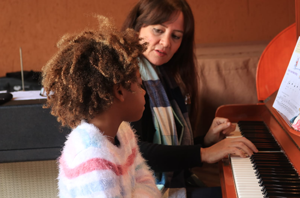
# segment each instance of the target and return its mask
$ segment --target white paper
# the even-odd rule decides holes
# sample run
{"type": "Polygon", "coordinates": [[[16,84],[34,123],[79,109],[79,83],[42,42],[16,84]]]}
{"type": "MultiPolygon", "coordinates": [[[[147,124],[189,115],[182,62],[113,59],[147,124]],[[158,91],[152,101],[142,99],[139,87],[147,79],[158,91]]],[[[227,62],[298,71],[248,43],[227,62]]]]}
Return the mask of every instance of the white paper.
{"type": "MultiPolygon", "coordinates": [[[[24,91],[10,92],[13,96],[12,100],[30,100],[41,99],[45,99],[48,97],[42,96],[40,95],[41,91],[37,90],[39,91],[24,91]]],[[[0,93],[3,92],[5,91],[1,91],[0,93]]]]}
{"type": "Polygon", "coordinates": [[[300,36],[299,38],[291,58],[287,69],[279,89],[275,100],[273,104],[273,106],[276,110],[282,114],[283,118],[288,120],[287,122],[291,121],[296,116],[299,114],[300,109],[300,36]]]}

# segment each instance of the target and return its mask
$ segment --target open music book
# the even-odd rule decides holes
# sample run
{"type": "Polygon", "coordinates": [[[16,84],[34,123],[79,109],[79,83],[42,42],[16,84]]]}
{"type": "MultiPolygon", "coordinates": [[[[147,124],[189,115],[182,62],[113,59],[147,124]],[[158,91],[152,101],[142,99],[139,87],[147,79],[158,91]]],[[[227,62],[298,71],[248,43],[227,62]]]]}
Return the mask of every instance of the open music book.
{"type": "Polygon", "coordinates": [[[294,50],[288,66],[286,72],[282,81],[275,100],[273,104],[273,106],[279,113],[287,123],[290,127],[294,123],[297,116],[299,116],[300,110],[300,37],[299,37],[294,50]]]}

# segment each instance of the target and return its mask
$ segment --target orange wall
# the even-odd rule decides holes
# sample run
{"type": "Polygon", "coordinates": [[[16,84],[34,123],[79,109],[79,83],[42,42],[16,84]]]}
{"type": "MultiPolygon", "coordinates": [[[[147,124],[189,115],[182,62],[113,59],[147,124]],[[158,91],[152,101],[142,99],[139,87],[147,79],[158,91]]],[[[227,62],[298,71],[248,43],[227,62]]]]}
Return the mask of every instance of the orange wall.
{"type": "MultiPolygon", "coordinates": [[[[0,77],[5,75],[8,72],[20,71],[20,63],[19,48],[22,47],[23,57],[23,66],[24,70],[29,70],[40,71],[42,67],[56,51],[56,43],[64,33],[71,32],[80,31],[87,27],[96,27],[97,21],[93,19],[92,14],[100,14],[111,17],[115,20],[117,27],[121,27],[123,21],[129,11],[138,0],[28,0],[0,0],[0,77]]],[[[195,17],[196,29],[196,43],[204,45],[217,44],[262,42],[269,41],[282,30],[291,24],[295,22],[295,9],[293,0],[216,0],[212,1],[202,0],[187,0],[192,8],[195,17]]]]}

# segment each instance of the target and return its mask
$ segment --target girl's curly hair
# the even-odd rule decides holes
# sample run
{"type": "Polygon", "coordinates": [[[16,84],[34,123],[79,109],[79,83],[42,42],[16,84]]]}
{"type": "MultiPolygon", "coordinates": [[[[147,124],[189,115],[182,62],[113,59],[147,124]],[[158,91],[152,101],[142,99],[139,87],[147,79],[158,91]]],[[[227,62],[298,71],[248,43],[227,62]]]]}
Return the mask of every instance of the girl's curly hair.
{"type": "Polygon", "coordinates": [[[57,119],[63,126],[67,125],[73,128],[80,124],[81,120],[87,120],[93,118],[93,116],[106,110],[112,103],[114,98],[113,91],[113,86],[117,84],[129,90],[130,88],[130,82],[136,82],[136,72],[138,69],[138,57],[145,51],[145,46],[139,44],[139,38],[138,33],[131,29],[121,32],[117,31],[115,27],[110,23],[108,19],[102,16],[97,16],[99,23],[99,30],[95,31],[84,31],[76,35],[64,35],[57,45],[59,50],[42,69],[42,84],[47,95],[47,102],[43,108],[51,108],[51,114],[57,117],[57,119]]]}

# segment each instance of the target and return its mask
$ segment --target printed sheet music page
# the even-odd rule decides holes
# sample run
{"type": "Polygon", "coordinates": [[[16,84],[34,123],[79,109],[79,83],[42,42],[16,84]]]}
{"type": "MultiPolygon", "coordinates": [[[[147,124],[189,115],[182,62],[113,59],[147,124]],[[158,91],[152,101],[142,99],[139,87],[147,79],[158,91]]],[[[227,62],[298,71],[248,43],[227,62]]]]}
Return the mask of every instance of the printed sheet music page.
{"type": "Polygon", "coordinates": [[[299,115],[300,107],[300,37],[299,37],[291,58],[285,74],[278,91],[277,95],[273,104],[273,107],[277,110],[290,126],[295,118],[299,115]]]}

